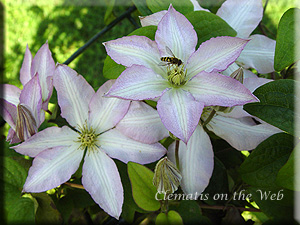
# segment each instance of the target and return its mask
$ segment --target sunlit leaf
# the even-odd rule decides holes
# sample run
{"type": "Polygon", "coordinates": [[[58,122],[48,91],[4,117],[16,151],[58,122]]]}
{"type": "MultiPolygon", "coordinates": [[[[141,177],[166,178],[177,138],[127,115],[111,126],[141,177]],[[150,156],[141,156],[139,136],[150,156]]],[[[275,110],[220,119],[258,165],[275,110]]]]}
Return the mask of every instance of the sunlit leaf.
{"type": "Polygon", "coordinates": [[[168,9],[171,3],[175,9],[180,12],[184,14],[185,14],[194,10],[194,7],[190,0],[146,0],[147,5],[149,8],[153,13],[158,12],[164,10],[168,10],[168,9]]]}

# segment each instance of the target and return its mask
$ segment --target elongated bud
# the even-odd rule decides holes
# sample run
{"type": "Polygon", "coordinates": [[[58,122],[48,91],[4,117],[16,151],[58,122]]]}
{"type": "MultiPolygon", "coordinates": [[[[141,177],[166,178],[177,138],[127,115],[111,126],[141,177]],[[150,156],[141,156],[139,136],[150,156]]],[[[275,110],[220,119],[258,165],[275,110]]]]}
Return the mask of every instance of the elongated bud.
{"type": "Polygon", "coordinates": [[[165,157],[160,160],[159,161],[156,165],[154,173],[153,183],[156,187],[159,194],[163,193],[164,194],[170,194],[175,192],[178,188],[180,184],[182,177],[180,172],[172,162],[166,157],[165,157]]]}
{"type": "Polygon", "coordinates": [[[239,82],[243,84],[244,76],[243,70],[241,66],[240,68],[239,68],[233,72],[230,76],[230,77],[235,79],[239,81],[239,82]]]}
{"type": "Polygon", "coordinates": [[[21,141],[23,141],[27,139],[36,133],[37,133],[37,124],[35,119],[30,109],[24,105],[23,104],[19,104],[17,107],[17,112],[16,129],[15,131],[18,137],[21,141]]]}

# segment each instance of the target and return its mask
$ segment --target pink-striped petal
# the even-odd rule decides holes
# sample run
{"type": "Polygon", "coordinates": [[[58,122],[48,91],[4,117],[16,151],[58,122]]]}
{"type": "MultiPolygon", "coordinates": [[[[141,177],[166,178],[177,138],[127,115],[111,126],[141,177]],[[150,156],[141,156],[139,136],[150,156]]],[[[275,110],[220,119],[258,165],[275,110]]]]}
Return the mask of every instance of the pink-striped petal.
{"type": "Polygon", "coordinates": [[[152,14],[148,16],[143,16],[143,17],[141,16],[139,17],[141,24],[144,28],[146,26],[150,26],[152,25],[157,26],[161,20],[163,16],[167,13],[167,10],[163,10],[152,14]]]}
{"type": "Polygon", "coordinates": [[[170,86],[168,81],[163,78],[159,75],[154,73],[151,69],[138,65],[133,65],[125,70],[123,72],[112,86],[112,87],[106,95],[106,96],[111,97],[117,97],[132,100],[136,100],[153,99],[162,95],[163,91],[170,86]]]}
{"type": "Polygon", "coordinates": [[[155,36],[155,40],[158,46],[161,56],[171,56],[166,51],[166,46],[170,49],[176,57],[181,59],[183,62],[187,62],[188,59],[195,50],[197,43],[197,35],[191,23],[187,20],[185,16],[175,10],[171,4],[167,13],[163,17],[159,23],[157,29],[155,36]]]}
{"type": "Polygon", "coordinates": [[[97,133],[101,133],[107,130],[112,128],[124,117],[128,110],[131,101],[115,98],[103,97],[104,94],[109,91],[109,89],[115,81],[114,80],[110,80],[101,86],[92,98],[89,105],[90,110],[89,117],[89,122],[97,132],[97,133]]]}
{"type": "Polygon", "coordinates": [[[19,100],[21,92],[21,89],[13,85],[7,84],[0,84],[0,91],[1,89],[0,95],[0,99],[4,99],[8,102],[16,106],[19,104],[20,100],[19,100]]]}
{"type": "Polygon", "coordinates": [[[80,150],[77,145],[73,145],[68,147],[56,147],[47,149],[42,152],[35,157],[32,164],[31,168],[29,169],[28,176],[25,183],[23,188],[23,192],[43,192],[54,188],[69,180],[78,168],[83,156],[84,151],[80,150]]]}
{"type": "Polygon", "coordinates": [[[88,192],[97,204],[106,212],[111,216],[118,219],[122,211],[123,199],[123,189],[119,173],[117,168],[113,160],[106,155],[100,148],[98,151],[90,151],[86,154],[82,170],[82,183],[84,187],[88,192]]]}
{"type": "MultiPolygon", "coordinates": [[[[196,193],[201,194],[207,186],[212,175],[213,170],[214,166],[214,155],[211,143],[209,137],[199,124],[187,144],[187,145],[180,141],[179,150],[179,165],[182,176],[181,187],[185,194],[194,194],[196,193]]],[[[168,152],[168,158],[175,164],[175,145],[174,143],[169,146],[168,152]]]]}
{"type": "Polygon", "coordinates": [[[49,48],[48,42],[46,42],[38,51],[32,61],[31,73],[33,77],[38,71],[40,82],[40,83],[42,90],[43,101],[49,100],[50,96],[49,97],[51,91],[52,94],[52,90],[51,81],[49,84],[49,80],[48,77],[52,77],[54,75],[55,67],[55,63],[51,55],[49,48]]]}
{"type": "Polygon", "coordinates": [[[252,68],[256,69],[258,73],[262,73],[264,74],[269,73],[274,71],[274,61],[275,49],[276,41],[269,38],[263,35],[256,34],[256,35],[249,36],[251,40],[250,40],[248,44],[247,44],[237,60],[239,62],[243,65],[244,68],[252,68]]]}
{"type": "Polygon", "coordinates": [[[162,123],[157,111],[150,106],[143,102],[133,101],[131,104],[128,112],[122,120],[117,124],[116,128],[124,134],[129,137],[133,139],[144,143],[151,144],[157,142],[162,139],[169,135],[168,131],[162,123]]]}
{"type": "Polygon", "coordinates": [[[102,148],[110,157],[118,159],[126,164],[129,160],[130,161],[142,164],[150,163],[155,161],[161,158],[166,152],[166,150],[160,143],[148,144],[136,141],[126,136],[116,129],[112,129],[104,133],[99,136],[99,142],[102,148]]]}
{"type": "Polygon", "coordinates": [[[263,8],[261,0],[226,0],[219,9],[216,14],[228,23],[231,27],[237,31],[237,37],[247,38],[258,25],[263,17],[263,8]]]}
{"type": "Polygon", "coordinates": [[[205,106],[209,106],[216,105],[229,107],[239,105],[243,105],[250,102],[258,101],[258,99],[243,85],[238,81],[234,79],[224,75],[217,73],[212,73],[202,72],[196,76],[186,84],[183,88],[187,91],[191,93],[197,101],[203,102],[205,106]]]}
{"type": "Polygon", "coordinates": [[[87,122],[88,118],[89,107],[89,103],[95,93],[94,89],[92,88],[84,78],[75,71],[67,66],[62,64],[59,64],[56,69],[54,79],[54,85],[57,91],[57,96],[59,105],[61,109],[61,114],[68,122],[72,127],[83,126],[87,122]]]}
{"type": "Polygon", "coordinates": [[[66,126],[61,127],[63,128],[55,127],[50,127],[41,131],[37,133],[33,136],[28,139],[24,142],[16,146],[10,147],[12,148],[16,151],[21,154],[30,156],[31,157],[36,157],[38,154],[46,149],[49,149],[54,148],[59,146],[62,147],[68,147],[72,145],[78,140],[79,136],[80,135],[68,127],[66,126]]]}
{"type": "Polygon", "coordinates": [[[25,53],[21,69],[20,70],[20,80],[23,86],[32,78],[31,69],[32,59],[32,55],[29,49],[28,45],[27,43],[25,53]]]}
{"type": "Polygon", "coordinates": [[[196,52],[192,54],[188,61],[187,68],[188,73],[188,77],[191,78],[199,73],[203,71],[210,72],[215,72],[224,70],[237,59],[241,52],[245,46],[247,44],[248,40],[232,37],[222,36],[224,37],[219,37],[213,38],[201,44],[196,52]]]}
{"type": "Polygon", "coordinates": [[[148,68],[150,68],[155,72],[159,74],[166,74],[166,68],[158,65],[160,62],[160,55],[156,43],[150,39],[144,36],[139,36],[133,35],[124,37],[114,40],[103,43],[106,49],[107,53],[114,61],[127,67],[134,65],[142,65],[148,68]]]}
{"type": "Polygon", "coordinates": [[[44,121],[45,117],[44,112],[40,111],[42,110],[42,92],[39,80],[39,76],[37,72],[31,80],[26,83],[21,92],[20,97],[20,103],[25,105],[30,108],[37,125],[38,126],[44,121]]]}
{"type": "Polygon", "coordinates": [[[10,126],[14,131],[16,126],[17,112],[17,107],[13,104],[9,102],[4,99],[0,99],[0,114],[3,118],[10,126]]]}
{"type": "Polygon", "coordinates": [[[157,104],[157,110],[160,117],[163,123],[168,130],[177,137],[187,143],[189,139],[195,130],[200,118],[204,106],[205,105],[201,102],[196,101],[194,97],[189,93],[181,89],[171,89],[163,94],[163,95],[159,100],[157,104]]]}
{"type": "Polygon", "coordinates": [[[233,118],[217,115],[207,124],[207,128],[218,136],[222,138],[227,141],[230,145],[238,150],[251,150],[256,148],[258,144],[259,144],[266,139],[276,133],[282,132],[281,130],[273,126],[266,123],[258,124],[258,125],[253,121],[251,117],[233,118]]]}

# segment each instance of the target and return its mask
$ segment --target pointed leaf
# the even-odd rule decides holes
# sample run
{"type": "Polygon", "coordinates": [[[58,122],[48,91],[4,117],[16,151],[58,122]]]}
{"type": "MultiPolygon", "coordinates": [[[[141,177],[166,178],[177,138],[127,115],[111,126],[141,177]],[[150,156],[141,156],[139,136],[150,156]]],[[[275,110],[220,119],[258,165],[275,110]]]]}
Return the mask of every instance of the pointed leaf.
{"type": "Polygon", "coordinates": [[[155,187],[152,183],[153,177],[154,176],[153,172],[146,167],[136,163],[130,162],[128,164],[128,172],[129,178],[131,182],[133,198],[137,205],[141,208],[147,211],[155,211],[159,209],[160,207],[160,203],[155,198],[157,192],[155,187]]]}
{"type": "Polygon", "coordinates": [[[293,80],[276,80],[268,83],[256,89],[253,94],[259,98],[260,102],[248,104],[244,105],[244,110],[253,115],[263,120],[268,123],[281,129],[282,130],[292,134],[294,133],[294,117],[299,115],[294,113],[294,102],[300,102],[296,95],[295,97],[294,90],[294,85],[297,85],[297,82],[293,80]]]}
{"type": "Polygon", "coordinates": [[[204,11],[194,11],[187,14],[186,13],[186,18],[190,21],[194,28],[197,34],[198,38],[198,44],[197,46],[213,37],[222,36],[232,36],[232,37],[236,36],[236,31],[227,24],[224,20],[212,13],[204,11]]]}
{"type": "Polygon", "coordinates": [[[297,22],[296,23],[296,18],[300,18],[300,9],[294,8],[292,8],[285,12],[280,21],[278,27],[275,52],[274,67],[276,71],[280,71],[284,69],[286,67],[299,60],[299,58],[300,54],[295,54],[296,44],[296,39],[295,30],[297,22]]]}
{"type": "Polygon", "coordinates": [[[275,182],[277,174],[282,166],[286,163],[294,147],[293,144],[293,136],[283,133],[279,133],[270,137],[260,144],[246,159],[240,167],[239,172],[246,183],[256,187],[267,188],[273,189],[277,186],[275,182]]]}
{"type": "Polygon", "coordinates": [[[154,13],[159,11],[166,10],[168,9],[170,4],[172,4],[175,9],[180,12],[184,14],[190,12],[194,10],[194,7],[191,1],[187,0],[146,0],[147,5],[152,12],[154,13]]]}

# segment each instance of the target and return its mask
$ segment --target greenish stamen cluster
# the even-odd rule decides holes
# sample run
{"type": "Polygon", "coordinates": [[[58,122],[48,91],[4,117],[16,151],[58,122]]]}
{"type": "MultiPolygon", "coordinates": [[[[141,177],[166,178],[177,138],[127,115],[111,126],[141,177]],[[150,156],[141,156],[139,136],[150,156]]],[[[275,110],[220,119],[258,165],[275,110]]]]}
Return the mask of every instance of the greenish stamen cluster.
{"type": "Polygon", "coordinates": [[[97,141],[97,136],[98,136],[93,128],[88,128],[88,125],[86,124],[81,128],[79,128],[80,132],[79,131],[80,136],[78,138],[79,140],[77,141],[81,143],[80,147],[83,151],[86,148],[93,151],[96,147],[97,141]]]}
{"type": "Polygon", "coordinates": [[[168,68],[167,72],[168,76],[168,80],[172,86],[177,87],[184,85],[186,82],[185,77],[186,79],[186,70],[185,72],[183,66],[176,66],[178,65],[169,67],[168,68]]]}

